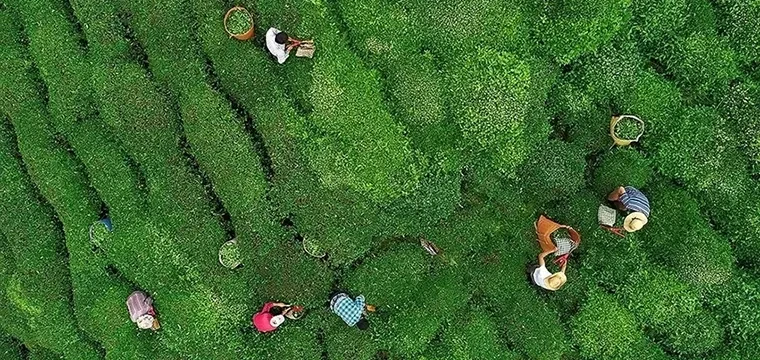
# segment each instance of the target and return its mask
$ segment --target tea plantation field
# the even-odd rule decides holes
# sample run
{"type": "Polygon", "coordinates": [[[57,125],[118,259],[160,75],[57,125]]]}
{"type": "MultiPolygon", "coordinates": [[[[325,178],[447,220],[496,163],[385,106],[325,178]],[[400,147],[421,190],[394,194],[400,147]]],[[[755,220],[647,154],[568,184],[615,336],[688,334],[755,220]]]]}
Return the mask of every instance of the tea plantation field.
{"type": "Polygon", "coordinates": [[[0,0],[0,359],[177,359],[323,360],[644,359],[760,360],[760,0],[184,0],[0,0]],[[553,293],[529,283],[525,272],[539,252],[533,223],[541,213],[580,231],[582,243],[569,259],[566,286],[553,293]],[[618,185],[633,185],[647,194],[653,210],[647,226],[622,238],[597,226],[597,208],[618,185]],[[348,326],[326,308],[329,294],[342,288],[376,306],[367,332],[348,326]],[[300,39],[313,39],[317,49],[312,59],[291,56],[282,66],[265,50],[264,33],[274,26],[300,39]],[[268,300],[306,306],[304,319],[286,322],[274,333],[258,334],[250,318],[268,300]],[[138,288],[152,295],[161,325],[159,331],[139,330],[131,321],[124,301],[138,288]],[[612,115],[634,114],[646,123],[642,140],[627,147],[615,147],[609,133],[612,115]],[[234,5],[245,6],[255,18],[255,37],[246,42],[228,37],[221,19],[234,5]],[[242,266],[230,271],[218,263],[220,245],[237,238],[242,266]],[[114,231],[89,234],[91,223],[110,217],[114,231]],[[432,257],[419,246],[423,237],[444,251],[432,257]],[[303,241],[326,257],[317,258],[305,253],[303,241]]]}

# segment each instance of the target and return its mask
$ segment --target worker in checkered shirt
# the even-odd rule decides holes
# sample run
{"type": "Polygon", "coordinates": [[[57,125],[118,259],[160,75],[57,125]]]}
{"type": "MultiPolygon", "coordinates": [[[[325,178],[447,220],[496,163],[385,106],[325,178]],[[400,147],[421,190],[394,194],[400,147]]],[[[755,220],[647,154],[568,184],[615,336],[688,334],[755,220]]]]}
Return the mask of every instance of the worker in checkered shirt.
{"type": "Polygon", "coordinates": [[[361,330],[366,330],[370,327],[368,321],[364,318],[366,305],[364,296],[362,295],[357,296],[355,300],[351,299],[346,293],[338,293],[332,297],[330,303],[330,309],[336,314],[348,325],[352,327],[355,326],[361,330]]]}

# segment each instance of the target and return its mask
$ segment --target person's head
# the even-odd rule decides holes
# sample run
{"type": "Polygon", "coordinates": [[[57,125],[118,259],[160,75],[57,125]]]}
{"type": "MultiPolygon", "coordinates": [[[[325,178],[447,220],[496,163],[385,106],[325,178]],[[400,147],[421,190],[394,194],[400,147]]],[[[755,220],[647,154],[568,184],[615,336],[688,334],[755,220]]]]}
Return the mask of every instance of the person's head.
{"type": "Polygon", "coordinates": [[[146,314],[139,317],[136,322],[138,328],[143,329],[149,329],[153,328],[155,317],[149,314],[146,314]]]}
{"type": "Polygon", "coordinates": [[[624,225],[624,229],[628,232],[635,232],[641,229],[648,222],[648,218],[644,214],[640,212],[635,212],[630,214],[625,218],[624,225]]]}
{"type": "Polygon", "coordinates": [[[281,33],[276,34],[275,38],[275,42],[279,44],[285,44],[288,42],[289,38],[288,34],[284,32],[279,32],[281,33]]]}
{"type": "Polygon", "coordinates": [[[281,315],[283,314],[285,309],[281,307],[277,306],[274,306],[270,308],[268,312],[272,315],[275,316],[281,315]]]}
{"type": "Polygon", "coordinates": [[[545,279],[545,284],[548,289],[553,290],[557,290],[562,287],[565,283],[567,279],[564,273],[561,272],[553,274],[545,279]]]}
{"type": "Polygon", "coordinates": [[[366,319],[362,318],[357,322],[356,326],[361,330],[367,330],[369,327],[369,323],[366,319]]]}

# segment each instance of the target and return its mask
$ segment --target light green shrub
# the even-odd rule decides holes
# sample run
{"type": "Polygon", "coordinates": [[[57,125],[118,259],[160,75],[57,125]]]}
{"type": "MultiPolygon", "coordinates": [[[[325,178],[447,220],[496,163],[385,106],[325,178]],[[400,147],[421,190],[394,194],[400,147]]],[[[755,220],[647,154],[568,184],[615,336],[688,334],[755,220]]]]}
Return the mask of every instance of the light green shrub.
{"type": "Polygon", "coordinates": [[[649,328],[663,344],[667,348],[674,352],[685,355],[694,355],[706,353],[720,345],[723,335],[723,330],[713,315],[701,307],[699,294],[674,276],[664,271],[651,268],[632,275],[620,293],[626,306],[642,324],[649,328]]]}
{"type": "Polygon", "coordinates": [[[608,41],[620,30],[625,27],[630,15],[630,0],[612,0],[601,2],[597,2],[586,0],[564,0],[550,3],[547,7],[541,38],[545,41],[547,49],[558,64],[567,64],[582,55],[593,52],[602,44],[608,41]]]}
{"type": "Polygon", "coordinates": [[[498,327],[491,316],[485,313],[483,309],[475,308],[457,315],[444,329],[441,335],[443,351],[453,360],[508,359],[520,359],[519,355],[505,347],[502,340],[498,336],[498,327]]]}
{"type": "Polygon", "coordinates": [[[535,95],[530,88],[533,77],[539,74],[534,73],[529,62],[520,58],[513,54],[488,48],[481,48],[477,52],[468,54],[458,64],[450,80],[452,103],[456,120],[462,130],[463,136],[473,150],[489,157],[495,168],[499,169],[504,175],[512,176],[517,165],[525,159],[538,141],[544,138],[548,129],[541,126],[540,122],[533,123],[528,120],[534,120],[530,113],[531,96],[535,95]]]}
{"type": "MultiPolygon", "coordinates": [[[[571,325],[573,337],[578,346],[581,357],[589,359],[631,359],[635,357],[630,352],[636,345],[645,341],[645,337],[633,315],[620,304],[613,296],[603,293],[598,289],[592,290],[587,301],[573,318],[571,325]]],[[[637,358],[643,354],[636,354],[637,358]]]]}

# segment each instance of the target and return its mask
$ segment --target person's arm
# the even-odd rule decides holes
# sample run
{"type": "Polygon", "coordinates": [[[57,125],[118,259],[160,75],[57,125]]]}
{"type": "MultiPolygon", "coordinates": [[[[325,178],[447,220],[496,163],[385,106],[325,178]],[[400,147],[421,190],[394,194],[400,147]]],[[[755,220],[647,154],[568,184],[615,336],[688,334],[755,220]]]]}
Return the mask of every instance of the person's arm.
{"type": "Polygon", "coordinates": [[[564,261],[562,264],[561,269],[560,271],[564,274],[566,270],[567,265],[567,261],[564,261]]]}
{"type": "Polygon", "coordinates": [[[545,265],[545,257],[550,254],[555,252],[558,249],[553,249],[555,250],[547,251],[543,252],[538,255],[538,262],[539,266],[544,267],[545,265]]]}
{"type": "Polygon", "coordinates": [[[365,305],[365,299],[363,295],[358,295],[355,301],[355,305],[362,309],[362,311],[364,311],[365,305]]]}
{"type": "Polygon", "coordinates": [[[621,195],[625,193],[625,188],[621,186],[620,186],[608,195],[608,200],[611,201],[618,201],[621,195]]]}
{"type": "Polygon", "coordinates": [[[278,302],[274,303],[272,303],[272,306],[279,307],[288,307],[289,305],[284,303],[278,302]]]}

